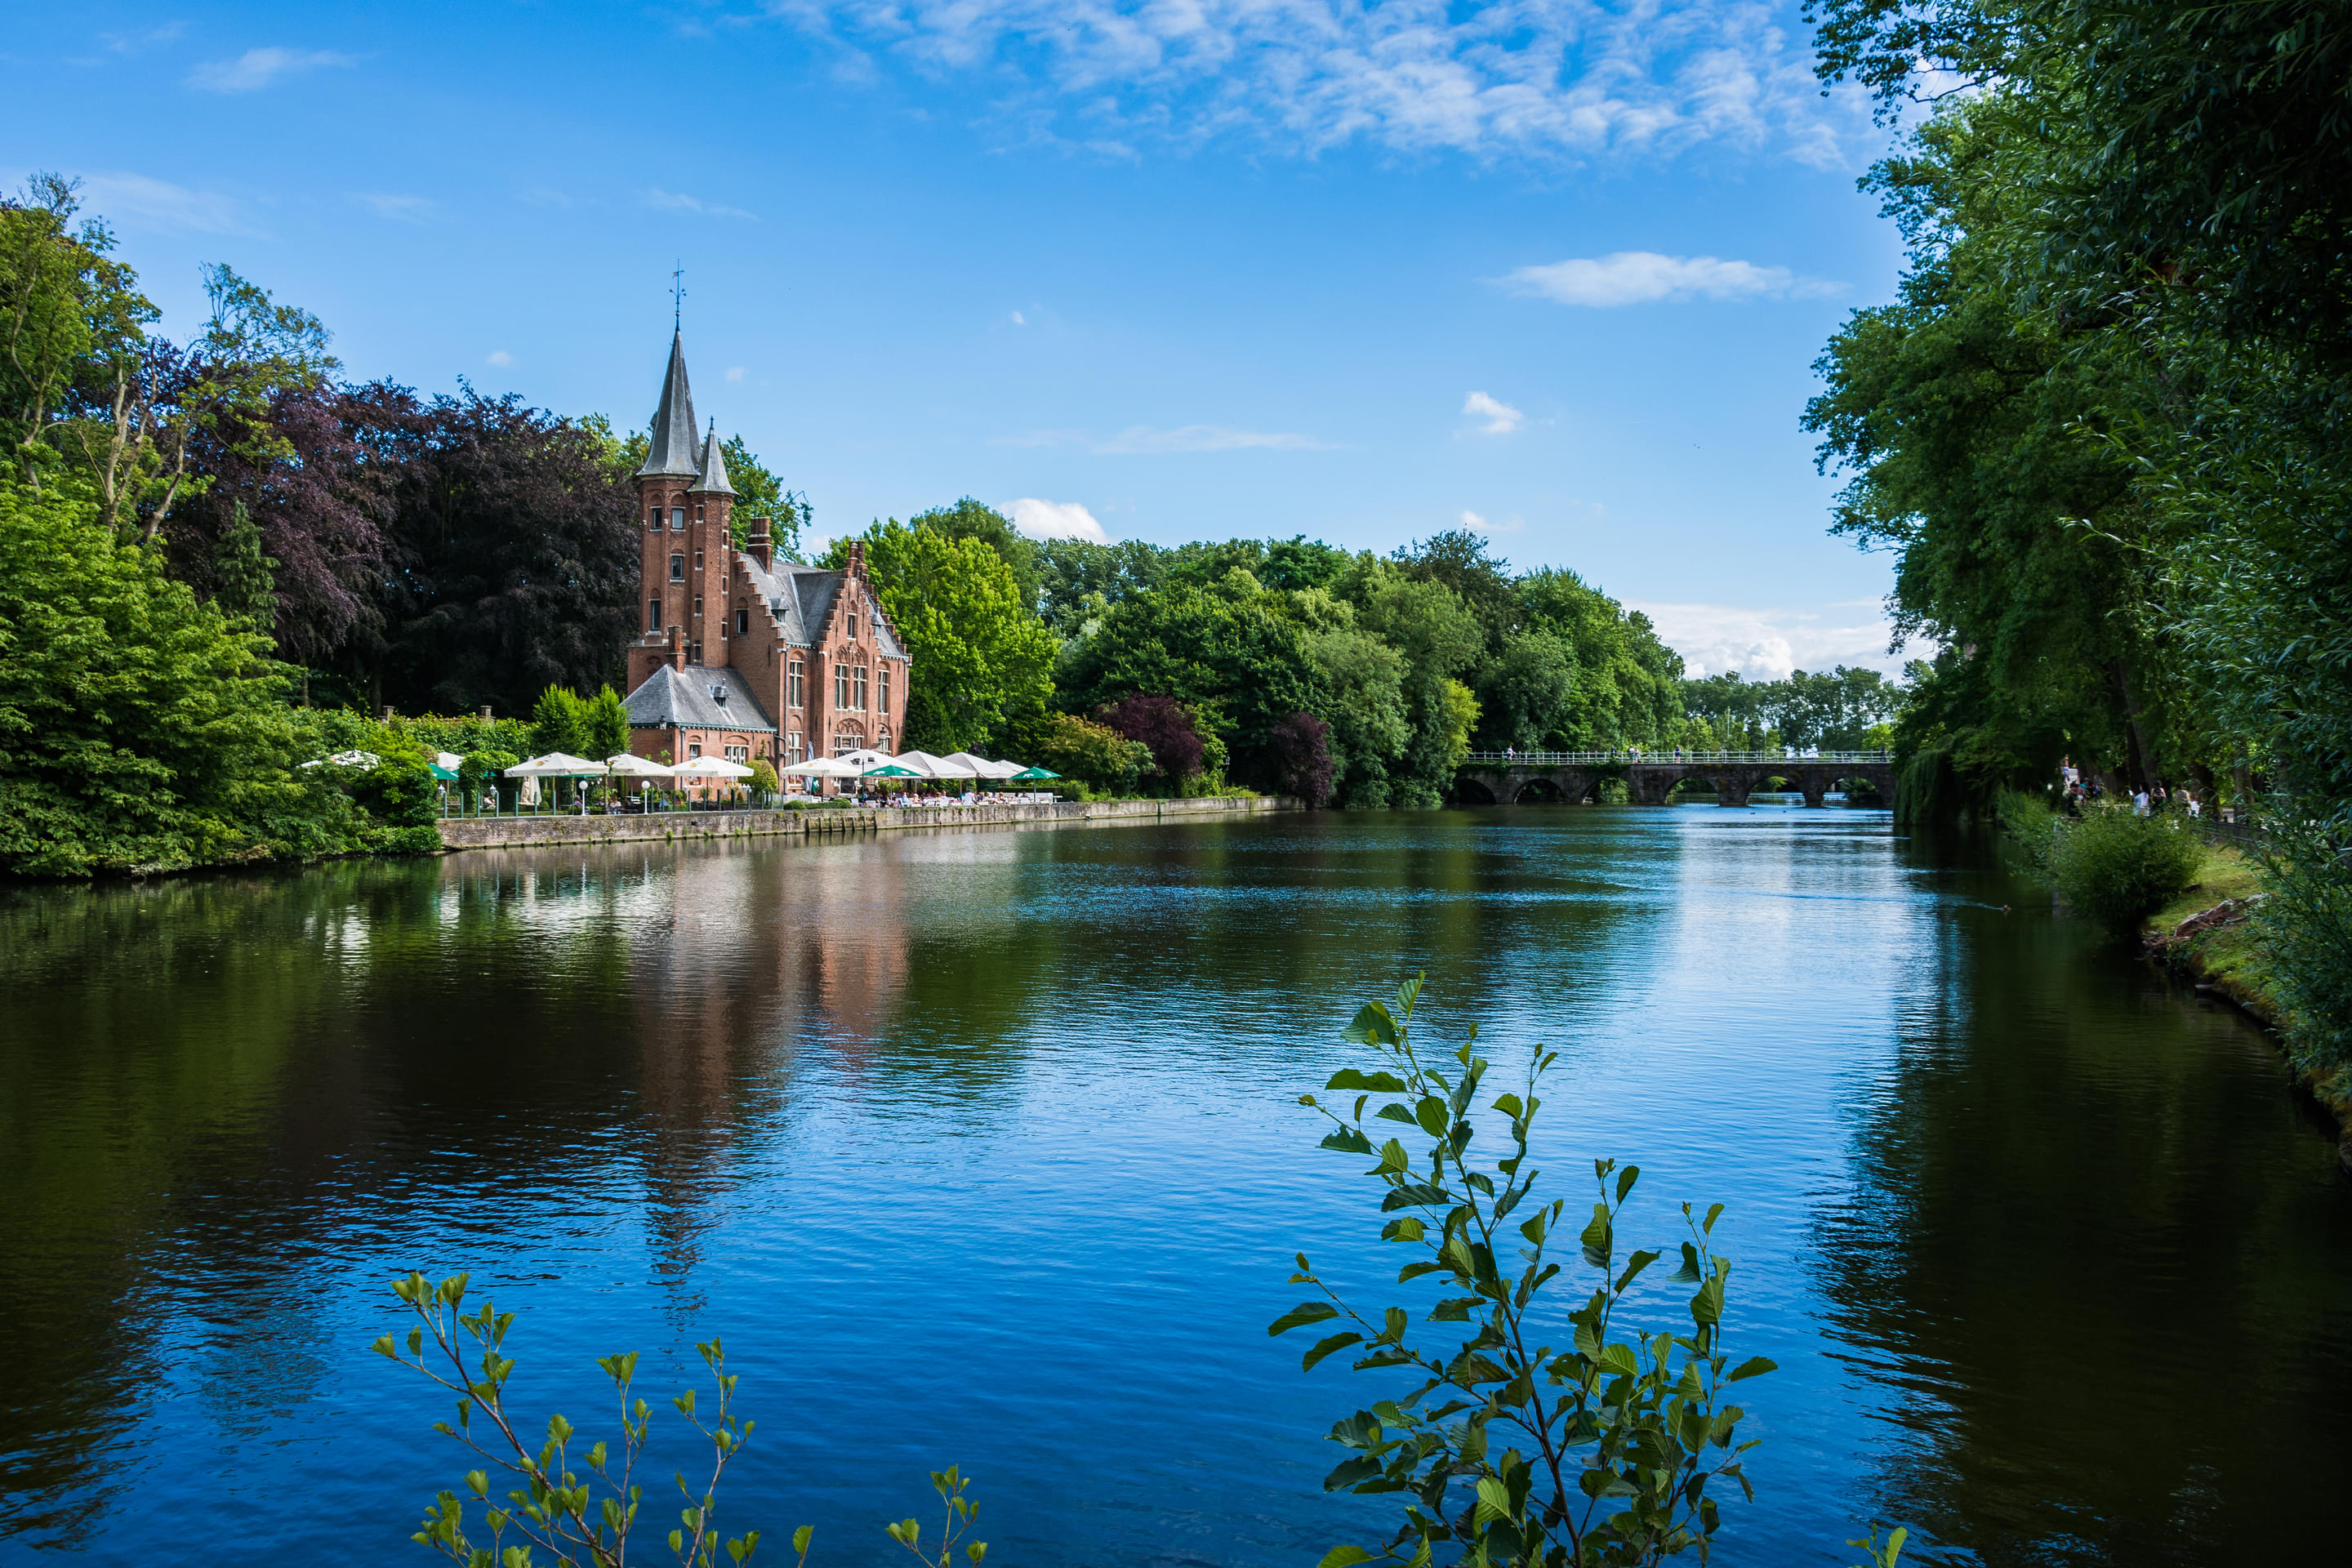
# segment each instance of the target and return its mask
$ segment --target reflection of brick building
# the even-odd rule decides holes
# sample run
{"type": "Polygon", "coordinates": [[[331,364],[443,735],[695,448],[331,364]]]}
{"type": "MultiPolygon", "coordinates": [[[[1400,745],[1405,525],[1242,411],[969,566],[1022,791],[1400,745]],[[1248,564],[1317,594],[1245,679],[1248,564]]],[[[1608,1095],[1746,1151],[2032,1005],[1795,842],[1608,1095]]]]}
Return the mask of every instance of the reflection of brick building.
{"type": "Polygon", "coordinates": [[[904,725],[908,662],[866,577],[862,544],[853,542],[846,569],[828,572],[774,559],[767,519],[749,519],[743,548],[732,542],[732,491],[714,430],[698,437],[680,338],[675,338],[646,461],[638,473],[643,633],[626,650],[632,752],[671,763],[706,754],[785,763],[867,747],[894,753],[904,725]]]}

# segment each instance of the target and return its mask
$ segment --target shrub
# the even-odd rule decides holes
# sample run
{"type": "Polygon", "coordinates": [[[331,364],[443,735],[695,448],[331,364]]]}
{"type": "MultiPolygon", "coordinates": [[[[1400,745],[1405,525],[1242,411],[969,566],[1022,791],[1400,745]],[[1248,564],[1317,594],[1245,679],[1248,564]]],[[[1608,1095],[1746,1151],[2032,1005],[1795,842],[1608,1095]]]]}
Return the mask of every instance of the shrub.
{"type": "Polygon", "coordinates": [[[2069,906],[2122,935],[2129,932],[2149,915],[2194,881],[2202,856],[2201,840],[2174,818],[2164,816],[2139,816],[2127,807],[2096,807],[2057,830],[2049,858],[2050,876],[2069,906]]]}
{"type": "Polygon", "coordinates": [[[2287,1044],[2300,1064],[2326,1070],[2352,1066],[2352,867],[2340,842],[2321,825],[2289,820],[2275,823],[2261,858],[2271,895],[2259,907],[2256,919],[2270,962],[2270,986],[2280,1001],[2287,1044]]]}
{"type": "Polygon", "coordinates": [[[752,788],[762,795],[772,795],[781,788],[781,781],[772,764],[764,757],[752,759],[751,784],[752,788]]]}
{"type": "Polygon", "coordinates": [[[1278,792],[1300,796],[1309,809],[1319,807],[1331,793],[1334,772],[1328,747],[1330,725],[1311,714],[1297,710],[1274,727],[1267,748],[1274,785],[1278,792]]]}
{"type": "Polygon", "coordinates": [[[1144,743],[1126,739],[1108,727],[1074,715],[1056,713],[1025,726],[1017,740],[1028,761],[1078,782],[1098,795],[1131,795],[1145,770],[1152,765],[1152,752],[1144,743]]]}
{"type": "Polygon", "coordinates": [[[1182,781],[1203,771],[1204,748],[1191,711],[1171,696],[1136,693],[1098,709],[1096,721],[1125,739],[1144,744],[1152,755],[1151,771],[1171,787],[1181,788],[1182,781]]]}
{"type": "Polygon", "coordinates": [[[1539,1173],[1528,1163],[1540,1079],[1556,1058],[1538,1048],[1520,1088],[1489,1102],[1508,1123],[1498,1159],[1472,1158],[1487,1059],[1476,1054],[1475,1026],[1459,1048],[1425,1061],[1410,1038],[1419,976],[1401,986],[1394,1010],[1377,1001],[1360,1010],[1346,1038],[1371,1048],[1373,1070],[1342,1069],[1328,1081],[1334,1102],[1302,1097],[1334,1124],[1322,1147],[1378,1163],[1369,1173],[1383,1189],[1381,1238],[1408,1249],[1399,1283],[1433,1276],[1443,1300],[1360,1312],[1299,1256],[1292,1280],[1319,1293],[1272,1323],[1271,1335],[1314,1323],[1339,1329],[1304,1353],[1305,1369],[1345,1350],[1355,1367],[1420,1384],[1338,1421],[1329,1436],[1351,1452],[1325,1479],[1326,1490],[1403,1494],[1402,1519],[1381,1552],[1341,1545],[1324,1557],[1325,1568],[1370,1562],[1424,1566],[1434,1561],[1545,1568],[1649,1562],[1695,1547],[1704,1560],[1721,1520],[1710,1485],[1730,1481],[1749,1492],[1737,1428],[1746,1414],[1725,1397],[1730,1384],[1776,1369],[1762,1356],[1732,1364],[1723,1343],[1728,1262],[1710,1250],[1720,1204],[1700,1215],[1683,1204],[1685,1237],[1670,1247],[1618,1253],[1615,1230],[1640,1172],[1597,1160],[1591,1217],[1579,1227],[1564,1198],[1533,1200],[1539,1173]],[[1630,1287],[1670,1249],[1680,1256],[1671,1280],[1691,1288],[1686,1331],[1625,1333],[1630,1287]],[[1583,1305],[1561,1316],[1538,1300],[1560,1269],[1553,1247],[1578,1253],[1595,1277],[1583,1305]],[[1422,1315],[1459,1344],[1430,1343],[1410,1327],[1422,1315]],[[1392,1134],[1417,1133],[1418,1159],[1392,1134]],[[1568,1329],[1567,1348],[1539,1341],[1568,1329]]]}

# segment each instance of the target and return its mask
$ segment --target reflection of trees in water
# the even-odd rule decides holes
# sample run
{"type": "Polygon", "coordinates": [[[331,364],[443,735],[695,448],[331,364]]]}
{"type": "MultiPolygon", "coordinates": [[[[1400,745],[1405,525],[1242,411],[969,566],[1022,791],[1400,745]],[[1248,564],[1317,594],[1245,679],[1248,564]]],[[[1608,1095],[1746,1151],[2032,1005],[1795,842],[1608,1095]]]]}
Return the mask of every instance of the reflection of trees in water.
{"type": "Polygon", "coordinates": [[[168,1377],[231,1431],[267,1418],[234,1370],[267,1342],[296,1352],[272,1363],[281,1404],[325,1393],[350,1361],[317,1323],[348,1273],[484,1264],[537,1244],[533,1216],[617,1205],[611,1176],[641,1184],[651,1268],[681,1315],[725,1196],[750,1162],[790,1146],[795,1077],[817,1069],[842,1081],[838,1101],[872,1119],[982,1115],[1017,1081],[1040,1035],[1125,1042],[1138,990],[1198,998],[1199,1027],[1133,1046],[1157,1054],[1217,1052],[1240,997],[1255,1002],[1257,1030],[1294,1031],[1298,1000],[1392,983],[1402,963],[1429,963],[1465,1007],[1499,976],[1504,948],[1617,917],[1595,904],[1511,908],[1480,895],[1528,868],[1432,819],[1397,817],[1392,834],[1297,821],[1156,828],[925,835],[838,843],[469,853],[430,861],[337,864],[296,876],[21,891],[0,898],[0,940],[17,980],[0,1044],[0,1259],[14,1282],[12,1353],[0,1372],[0,1531],[44,1532],[103,1496],[142,1399],[168,1377]],[[162,1367],[160,1335],[185,1330],[206,1347],[194,1362],[162,1367]]]}
{"type": "Polygon", "coordinates": [[[1895,1403],[1889,1414],[1911,1440],[1880,1453],[1880,1508],[1993,1563],[2317,1561],[2340,1530],[2319,1510],[2254,1500],[2335,1495],[2352,1439],[2352,1223],[2324,1142],[2295,1130],[2265,1042],[2231,1015],[2196,1011],[2078,926],[1955,909],[1931,989],[1906,1012],[1904,1050],[1853,1139],[1856,1192],[1822,1218],[1814,1265],[1835,1332],[1895,1403]]]}

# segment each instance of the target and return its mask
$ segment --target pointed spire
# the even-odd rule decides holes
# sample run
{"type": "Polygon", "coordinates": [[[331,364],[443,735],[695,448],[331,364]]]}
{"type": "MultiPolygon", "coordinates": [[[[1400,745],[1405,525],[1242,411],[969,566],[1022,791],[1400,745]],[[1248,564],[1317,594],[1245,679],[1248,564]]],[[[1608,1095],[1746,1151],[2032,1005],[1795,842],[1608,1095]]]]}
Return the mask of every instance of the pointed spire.
{"type": "Polygon", "coordinates": [[[698,481],[689,489],[689,493],[735,494],[726,473],[721,447],[716,436],[714,417],[703,447],[698,481]]]}
{"type": "Polygon", "coordinates": [[[647,459],[638,471],[639,475],[695,475],[700,470],[696,461],[695,414],[683,353],[682,332],[675,335],[664,385],[651,427],[647,459]]]}

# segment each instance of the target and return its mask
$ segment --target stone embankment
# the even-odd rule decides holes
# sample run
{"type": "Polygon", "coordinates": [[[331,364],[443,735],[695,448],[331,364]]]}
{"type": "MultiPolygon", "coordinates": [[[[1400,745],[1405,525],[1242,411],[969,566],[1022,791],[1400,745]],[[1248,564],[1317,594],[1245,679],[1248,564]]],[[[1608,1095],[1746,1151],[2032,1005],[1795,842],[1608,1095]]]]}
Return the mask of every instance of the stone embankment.
{"type": "Polygon", "coordinates": [[[1107,826],[1301,809],[1302,802],[1288,796],[1215,796],[1196,798],[879,808],[862,807],[575,816],[563,815],[443,819],[439,825],[446,850],[656,841],[688,842],[772,837],[826,837],[888,831],[1000,825],[1040,824],[1107,826]]]}

